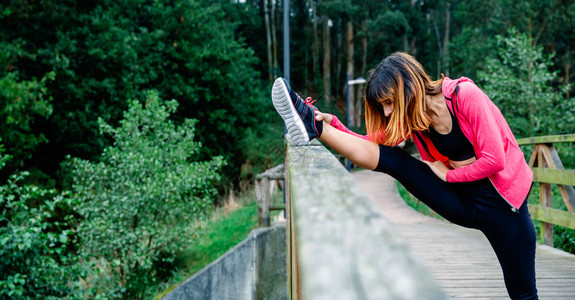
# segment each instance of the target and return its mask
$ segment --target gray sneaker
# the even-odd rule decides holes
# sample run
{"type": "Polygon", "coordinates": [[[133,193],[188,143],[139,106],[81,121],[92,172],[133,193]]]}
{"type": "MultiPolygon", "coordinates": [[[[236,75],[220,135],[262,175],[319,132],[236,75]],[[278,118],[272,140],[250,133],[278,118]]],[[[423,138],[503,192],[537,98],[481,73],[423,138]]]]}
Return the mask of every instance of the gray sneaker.
{"type": "Polygon", "coordinates": [[[300,146],[307,145],[312,139],[321,137],[323,126],[322,121],[316,121],[314,112],[317,108],[312,105],[314,101],[309,97],[304,100],[296,93],[292,90],[288,82],[282,78],[277,78],[274,83],[272,90],[272,99],[275,109],[283,119],[287,129],[289,143],[294,146],[300,146]]]}

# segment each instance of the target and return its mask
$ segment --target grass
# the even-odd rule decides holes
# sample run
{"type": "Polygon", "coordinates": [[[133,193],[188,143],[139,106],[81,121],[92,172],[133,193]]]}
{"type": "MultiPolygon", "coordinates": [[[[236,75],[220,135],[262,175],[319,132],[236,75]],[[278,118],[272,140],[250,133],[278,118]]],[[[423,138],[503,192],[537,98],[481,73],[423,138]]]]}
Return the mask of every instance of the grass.
{"type": "Polygon", "coordinates": [[[401,197],[406,203],[406,204],[414,209],[418,212],[428,216],[435,217],[435,218],[443,220],[441,216],[436,213],[425,204],[417,199],[398,182],[396,182],[398,191],[401,197]]]}
{"type": "Polygon", "coordinates": [[[214,213],[211,219],[196,225],[194,237],[195,242],[187,249],[177,257],[176,265],[180,267],[169,280],[153,288],[156,291],[154,299],[159,299],[188,278],[224,254],[247,237],[250,231],[258,226],[257,207],[256,202],[252,200],[248,200],[242,205],[234,203],[230,204],[214,213]]]}

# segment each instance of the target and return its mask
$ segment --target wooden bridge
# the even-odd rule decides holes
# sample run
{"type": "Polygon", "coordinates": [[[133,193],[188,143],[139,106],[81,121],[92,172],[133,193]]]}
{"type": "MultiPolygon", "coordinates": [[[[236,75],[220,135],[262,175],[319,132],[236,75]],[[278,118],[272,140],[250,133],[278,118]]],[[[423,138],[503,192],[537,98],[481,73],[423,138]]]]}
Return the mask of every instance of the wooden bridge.
{"type": "MultiPolygon", "coordinates": [[[[395,181],[387,175],[368,171],[348,173],[333,155],[317,142],[308,146],[288,148],[286,155],[286,187],[288,215],[288,285],[292,299],[508,299],[503,280],[501,270],[494,253],[484,236],[478,231],[464,228],[419,214],[406,205],[397,193],[395,181]]],[[[536,261],[537,286],[540,299],[575,299],[575,256],[544,245],[538,245],[536,261]]],[[[541,212],[545,222],[551,223],[558,218],[541,212]]],[[[542,151],[539,157],[540,167],[554,160],[546,160],[542,151]]],[[[561,224],[572,222],[572,213],[565,220],[565,216],[559,217],[561,224]]],[[[542,203],[546,200],[546,196],[542,196],[542,203]]],[[[570,192],[566,190],[567,201],[570,192]]]]}
{"type": "MultiPolygon", "coordinates": [[[[386,174],[366,171],[352,173],[385,217],[393,224],[410,248],[415,259],[425,266],[450,299],[509,299],[504,284],[501,269],[494,252],[486,239],[480,231],[465,228],[421,214],[406,205],[397,192],[395,180],[386,174]]],[[[540,299],[575,299],[575,256],[566,253],[545,245],[538,245],[536,259],[536,278],[540,299]]]]}

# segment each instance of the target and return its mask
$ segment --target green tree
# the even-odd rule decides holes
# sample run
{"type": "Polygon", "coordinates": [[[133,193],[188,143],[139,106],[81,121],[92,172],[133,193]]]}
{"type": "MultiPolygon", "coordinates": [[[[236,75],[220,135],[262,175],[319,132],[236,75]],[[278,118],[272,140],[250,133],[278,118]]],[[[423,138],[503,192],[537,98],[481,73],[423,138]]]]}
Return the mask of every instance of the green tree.
{"type": "Polygon", "coordinates": [[[201,144],[194,140],[196,122],[188,119],[178,126],[169,117],[175,112],[178,105],[175,100],[164,102],[159,99],[156,93],[149,93],[144,106],[137,101],[131,101],[129,110],[125,113],[119,127],[115,128],[100,119],[100,127],[103,133],[111,135],[114,140],[113,146],[106,147],[98,163],[80,159],[73,159],[75,181],[73,188],[79,200],[78,211],[83,218],[78,230],[81,254],[90,262],[83,286],[83,293],[89,297],[98,295],[112,298],[141,296],[142,291],[156,280],[155,275],[164,264],[169,265],[173,260],[175,253],[191,243],[191,224],[206,213],[213,202],[216,191],[212,185],[221,178],[219,171],[224,163],[221,156],[208,161],[194,161],[190,160],[200,151],[201,144]]]}
{"type": "Polygon", "coordinates": [[[498,48],[498,57],[487,59],[484,70],[478,72],[484,90],[499,107],[516,135],[522,137],[560,133],[564,128],[563,122],[566,117],[572,119],[572,114],[567,113],[573,110],[572,101],[564,101],[563,96],[563,89],[555,90],[551,84],[557,79],[557,72],[550,71],[553,54],[545,55],[541,46],[534,45],[533,39],[513,28],[508,31],[508,36],[497,36],[498,48]]]}
{"type": "MultiPolygon", "coordinates": [[[[0,298],[7,299],[18,299],[44,297],[63,297],[71,294],[71,287],[68,283],[74,279],[74,269],[71,267],[75,261],[73,251],[74,234],[72,228],[76,221],[74,211],[74,200],[67,193],[59,194],[54,190],[46,190],[35,186],[21,183],[29,172],[23,172],[13,175],[0,185],[0,298]],[[67,217],[60,218],[61,214],[67,217]]],[[[3,154],[4,148],[0,145],[0,170],[4,167],[9,157],[3,154]]]]}
{"type": "Polygon", "coordinates": [[[51,98],[47,94],[47,84],[54,79],[55,73],[51,72],[44,74],[40,80],[33,78],[22,80],[18,70],[12,63],[16,57],[25,55],[22,50],[22,40],[12,44],[5,42],[0,42],[0,46],[3,50],[0,54],[0,121],[3,125],[0,129],[0,137],[7,146],[7,151],[12,155],[11,166],[3,171],[12,172],[17,167],[21,167],[24,160],[31,158],[33,152],[40,143],[47,142],[45,135],[39,131],[37,127],[40,120],[45,120],[52,112],[51,98]]]}
{"type": "Polygon", "coordinates": [[[176,116],[179,122],[185,118],[198,118],[197,137],[204,145],[199,156],[206,158],[216,155],[224,155],[230,163],[225,175],[231,180],[238,176],[244,154],[237,144],[244,130],[262,123],[261,116],[268,110],[269,95],[265,93],[260,75],[256,70],[259,62],[253,51],[235,32],[239,25],[224,14],[223,6],[212,1],[184,0],[159,1],[137,0],[56,1],[48,0],[23,0],[0,6],[0,11],[9,11],[0,20],[0,39],[12,42],[21,38],[23,55],[15,56],[11,64],[18,69],[22,79],[41,78],[46,72],[55,71],[55,79],[47,84],[46,99],[52,98],[53,113],[50,118],[38,124],[33,133],[45,136],[49,143],[39,146],[30,163],[51,174],[55,174],[66,154],[84,158],[95,158],[110,141],[98,134],[98,117],[116,125],[128,104],[125,99],[138,99],[144,96],[144,90],[154,89],[165,99],[178,99],[181,107],[176,116]]]}

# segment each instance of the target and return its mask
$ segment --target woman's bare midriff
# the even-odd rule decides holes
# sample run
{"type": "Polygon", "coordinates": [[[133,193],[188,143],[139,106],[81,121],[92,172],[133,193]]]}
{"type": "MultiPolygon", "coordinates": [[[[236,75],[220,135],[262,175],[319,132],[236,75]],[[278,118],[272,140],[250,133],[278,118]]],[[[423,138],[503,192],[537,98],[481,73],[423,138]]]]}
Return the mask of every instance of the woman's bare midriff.
{"type": "Polygon", "coordinates": [[[463,167],[468,165],[476,161],[476,159],[477,158],[473,157],[466,160],[460,161],[449,161],[452,168],[455,169],[463,167]]]}

